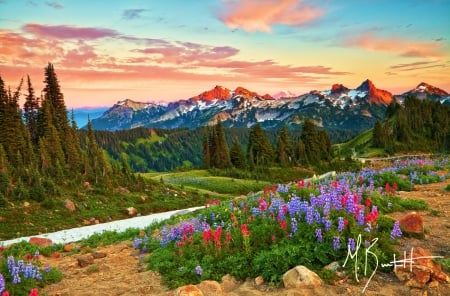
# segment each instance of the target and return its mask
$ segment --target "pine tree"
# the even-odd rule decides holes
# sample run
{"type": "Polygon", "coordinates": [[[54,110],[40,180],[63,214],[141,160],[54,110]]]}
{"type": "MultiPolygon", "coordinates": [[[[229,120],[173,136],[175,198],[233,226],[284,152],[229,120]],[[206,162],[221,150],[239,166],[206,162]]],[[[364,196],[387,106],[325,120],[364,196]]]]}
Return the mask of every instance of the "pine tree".
{"type": "Polygon", "coordinates": [[[232,164],[235,168],[244,169],[246,168],[246,162],[245,155],[240,144],[239,143],[237,139],[235,139],[230,149],[230,160],[232,164]]]}
{"type": "Polygon", "coordinates": [[[38,129],[37,120],[39,107],[39,99],[35,95],[34,89],[33,89],[29,75],[27,77],[28,94],[25,99],[24,108],[24,114],[25,122],[26,126],[31,138],[32,142],[37,145],[38,141],[38,129]]]}
{"type": "Polygon", "coordinates": [[[313,164],[313,165],[319,163],[320,157],[319,136],[314,124],[310,119],[305,119],[303,126],[301,137],[300,137],[305,146],[305,149],[308,163],[313,164]]]}
{"type": "Polygon", "coordinates": [[[253,166],[257,169],[267,169],[273,160],[273,148],[265,135],[263,130],[260,124],[256,124],[250,131],[249,137],[249,141],[247,149],[247,157],[249,161],[251,167],[253,166]]]}
{"type": "Polygon", "coordinates": [[[279,135],[277,139],[277,143],[276,158],[278,162],[281,166],[285,166],[289,165],[292,161],[293,152],[293,148],[291,142],[289,138],[287,130],[285,126],[283,126],[279,133],[279,135]]]}
{"type": "Polygon", "coordinates": [[[92,124],[90,118],[88,118],[87,131],[87,148],[88,162],[93,175],[92,174],[92,179],[97,185],[100,181],[100,177],[101,178],[105,177],[107,172],[107,167],[106,162],[104,158],[103,151],[98,147],[92,127],[92,124]]]}
{"type": "Polygon", "coordinates": [[[224,130],[222,124],[220,120],[218,120],[217,124],[214,129],[214,153],[212,157],[214,167],[219,168],[229,168],[231,165],[230,158],[228,150],[228,146],[225,139],[225,135],[224,130]]]}
{"type": "Polygon", "coordinates": [[[383,129],[382,124],[378,119],[375,123],[372,133],[372,143],[373,147],[380,148],[384,148],[384,133],[383,129]]]}
{"type": "Polygon", "coordinates": [[[203,164],[204,168],[208,169],[211,168],[211,160],[210,141],[210,133],[209,129],[206,129],[206,130],[203,137],[203,164]]]}

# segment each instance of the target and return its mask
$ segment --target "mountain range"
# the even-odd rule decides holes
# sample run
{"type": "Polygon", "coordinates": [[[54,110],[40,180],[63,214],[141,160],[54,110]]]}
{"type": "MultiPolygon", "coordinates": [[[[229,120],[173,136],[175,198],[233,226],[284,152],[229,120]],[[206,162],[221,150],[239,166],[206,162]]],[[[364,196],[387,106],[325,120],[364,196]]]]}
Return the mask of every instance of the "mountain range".
{"type": "Polygon", "coordinates": [[[193,129],[203,126],[216,124],[217,120],[221,120],[224,127],[250,127],[259,123],[264,129],[278,129],[285,125],[291,128],[299,127],[305,118],[311,118],[316,125],[330,131],[349,131],[357,133],[372,127],[377,120],[382,120],[388,105],[394,100],[401,103],[406,96],[414,95],[421,99],[429,99],[450,105],[450,95],[443,90],[425,83],[420,83],[416,88],[399,95],[393,95],[388,91],[376,88],[373,82],[367,79],[354,89],[350,89],[341,84],[333,84],[329,90],[320,91],[314,90],[300,96],[290,96],[285,92],[281,92],[273,97],[267,94],[262,95],[239,86],[234,90],[219,86],[187,99],[164,104],[138,102],[128,99],[120,101],[104,112],[102,116],[92,120],[93,128],[99,130],[116,130],[129,129],[137,127],[154,127],[170,129],[177,128],[188,128],[193,129]]]}

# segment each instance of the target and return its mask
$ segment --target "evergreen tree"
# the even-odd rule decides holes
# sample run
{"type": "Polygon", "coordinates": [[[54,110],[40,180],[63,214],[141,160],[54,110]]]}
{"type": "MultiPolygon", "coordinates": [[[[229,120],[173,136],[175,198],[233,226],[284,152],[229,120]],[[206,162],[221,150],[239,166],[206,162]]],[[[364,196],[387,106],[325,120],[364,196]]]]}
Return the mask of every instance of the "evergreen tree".
{"type": "Polygon", "coordinates": [[[34,89],[33,89],[29,75],[27,77],[28,94],[25,99],[24,108],[24,114],[25,122],[26,126],[31,138],[32,142],[37,145],[38,141],[38,127],[37,120],[39,107],[39,99],[35,95],[34,89]]]}
{"type": "Polygon", "coordinates": [[[88,170],[91,169],[91,179],[97,184],[99,183],[101,178],[105,177],[107,172],[107,167],[106,162],[104,158],[103,152],[101,148],[99,148],[94,135],[90,118],[88,118],[87,131],[87,149],[88,161],[89,165],[88,170]]]}
{"type": "Polygon", "coordinates": [[[278,163],[282,166],[286,166],[292,163],[293,149],[291,142],[289,138],[287,130],[285,126],[283,126],[279,133],[277,140],[276,158],[278,163]]]}
{"type": "Polygon", "coordinates": [[[273,148],[265,135],[263,130],[260,124],[256,124],[250,131],[249,136],[249,141],[247,149],[247,158],[249,159],[249,163],[251,167],[255,167],[257,169],[267,169],[273,160],[273,148]]]}
{"type": "Polygon", "coordinates": [[[228,150],[228,146],[225,139],[225,135],[224,130],[222,124],[220,120],[218,120],[217,124],[214,129],[214,138],[213,136],[214,144],[214,154],[212,154],[213,166],[217,168],[228,168],[231,166],[230,157],[228,150]]]}
{"type": "Polygon", "coordinates": [[[233,141],[233,144],[230,149],[230,159],[232,164],[235,168],[244,169],[246,168],[246,162],[245,155],[240,144],[239,143],[237,139],[233,141]]]}
{"type": "Polygon", "coordinates": [[[310,119],[305,119],[303,126],[302,133],[300,137],[305,146],[306,155],[307,157],[308,163],[313,164],[318,164],[321,157],[319,142],[319,136],[314,124],[310,119]]]}
{"type": "Polygon", "coordinates": [[[211,168],[211,160],[210,141],[210,133],[209,129],[206,129],[206,130],[203,137],[203,166],[207,169],[211,168]]]}
{"type": "Polygon", "coordinates": [[[385,140],[384,136],[384,132],[381,121],[377,120],[375,123],[372,134],[372,143],[373,147],[380,148],[384,148],[384,144],[385,140]]]}

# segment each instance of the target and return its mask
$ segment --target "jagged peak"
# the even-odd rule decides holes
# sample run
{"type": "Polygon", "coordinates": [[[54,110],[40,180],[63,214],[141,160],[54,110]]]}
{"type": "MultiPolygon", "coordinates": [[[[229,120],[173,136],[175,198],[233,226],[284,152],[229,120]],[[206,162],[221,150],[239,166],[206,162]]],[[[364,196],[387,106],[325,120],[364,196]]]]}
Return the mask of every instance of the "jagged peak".
{"type": "Polygon", "coordinates": [[[205,91],[198,95],[191,98],[190,100],[195,101],[201,100],[206,101],[211,101],[215,99],[220,100],[225,100],[229,99],[231,95],[231,91],[223,86],[217,85],[214,88],[208,91],[205,91]]]}
{"type": "Polygon", "coordinates": [[[450,94],[445,91],[439,88],[433,86],[425,82],[422,82],[417,85],[417,87],[411,92],[425,92],[429,94],[434,94],[442,96],[447,96],[450,94]]]}
{"type": "Polygon", "coordinates": [[[331,93],[340,93],[350,90],[342,84],[333,84],[331,88],[331,93]]]}
{"type": "Polygon", "coordinates": [[[376,89],[376,88],[372,81],[368,79],[364,80],[366,81],[361,82],[363,83],[355,90],[362,91],[368,91],[376,89]]]}

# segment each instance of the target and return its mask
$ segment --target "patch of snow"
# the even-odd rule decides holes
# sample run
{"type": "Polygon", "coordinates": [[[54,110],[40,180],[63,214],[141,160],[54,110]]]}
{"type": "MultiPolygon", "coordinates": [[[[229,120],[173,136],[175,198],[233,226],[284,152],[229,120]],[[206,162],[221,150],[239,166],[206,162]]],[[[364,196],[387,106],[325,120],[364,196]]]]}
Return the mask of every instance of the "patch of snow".
{"type": "Polygon", "coordinates": [[[201,206],[199,207],[194,207],[183,210],[176,210],[160,213],[137,217],[115,221],[93,225],[69,229],[55,232],[18,238],[10,240],[0,241],[0,246],[6,246],[23,241],[28,241],[32,237],[38,237],[51,239],[54,244],[76,242],[85,239],[95,234],[100,234],[106,231],[113,231],[122,232],[128,229],[133,228],[143,229],[153,223],[168,219],[175,215],[194,211],[205,207],[201,206]]]}

